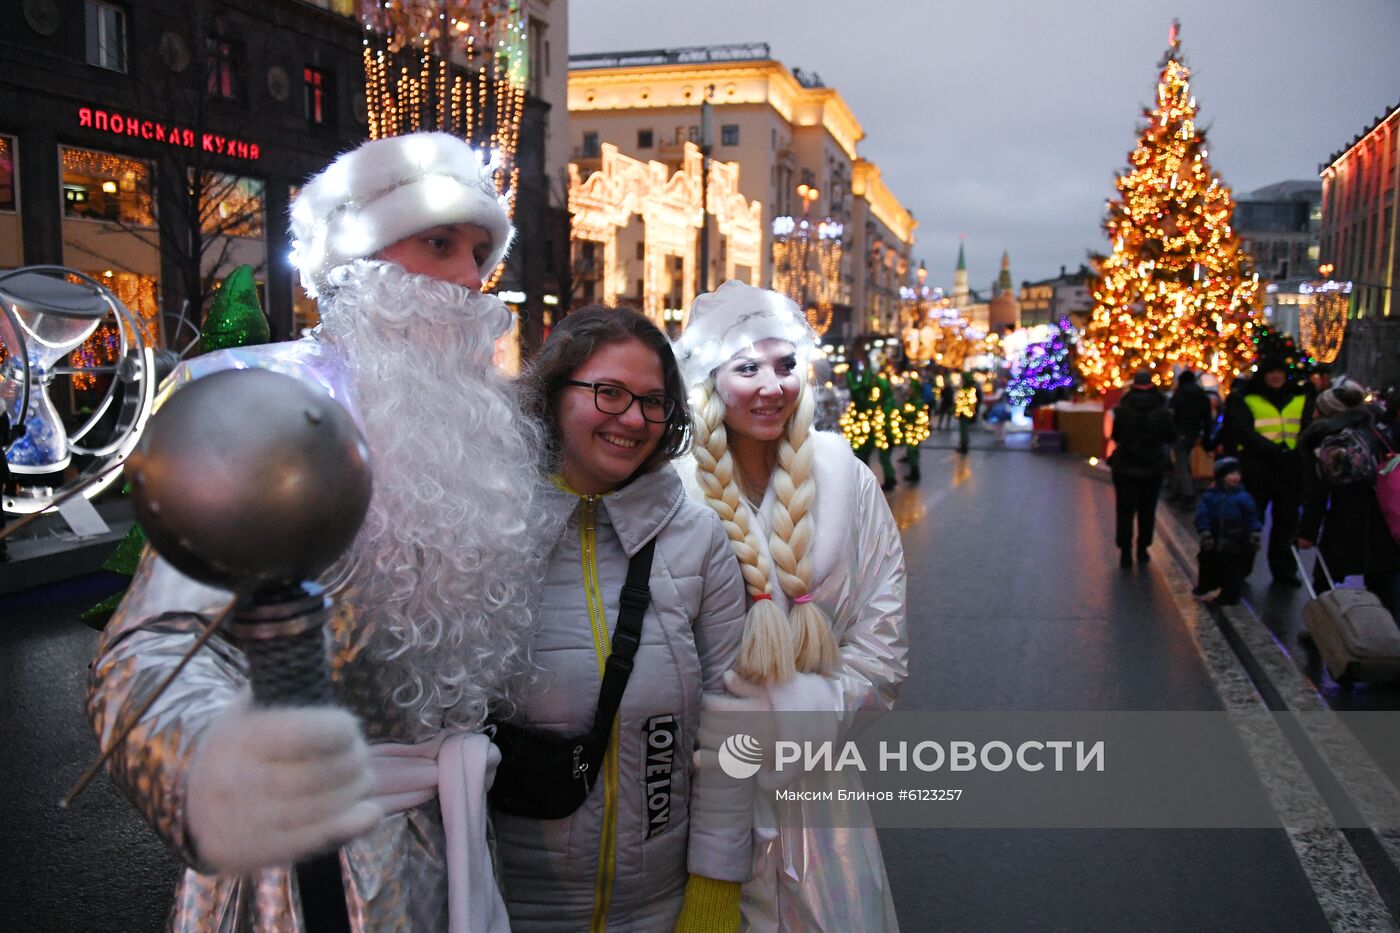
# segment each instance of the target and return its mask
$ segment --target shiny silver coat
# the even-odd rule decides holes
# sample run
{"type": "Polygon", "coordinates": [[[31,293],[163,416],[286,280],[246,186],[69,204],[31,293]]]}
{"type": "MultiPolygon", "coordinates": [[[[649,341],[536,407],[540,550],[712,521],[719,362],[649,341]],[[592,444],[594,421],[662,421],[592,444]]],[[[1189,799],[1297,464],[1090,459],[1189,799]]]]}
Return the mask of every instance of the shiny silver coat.
{"type": "MultiPolygon", "coordinates": [[[[189,866],[179,881],[168,927],[174,931],[298,931],[294,881],[285,869],[266,870],[244,880],[203,874],[185,827],[185,782],[198,738],[214,717],[245,688],[246,664],[239,650],[217,635],[189,664],[110,761],[112,777],[156,831],[189,866]]],[[[202,630],[232,599],[229,593],[202,585],[180,574],[148,549],[133,579],[130,590],[102,636],[90,676],[88,712],[104,749],[128,716],[178,662],[202,630]]],[[[341,850],[352,924],[361,933],[447,930],[447,899],[444,840],[438,803],[434,801],[387,817],[370,833],[341,850]]],[[[326,625],[331,670],[338,702],[359,718],[369,741],[413,742],[427,737],[416,723],[386,708],[380,671],[364,649],[367,626],[373,623],[374,607],[363,604],[352,580],[336,587],[335,606],[326,625]]],[[[355,416],[345,364],[333,347],[312,338],[290,343],[223,351],[181,365],[171,385],[220,369],[262,367],[298,376],[340,401],[355,416]]]]}
{"type": "MultiPolygon", "coordinates": [[[[840,649],[840,667],[828,684],[842,715],[842,732],[851,726],[854,713],[889,711],[908,672],[904,554],[896,523],[872,472],[853,456],[849,445],[840,435],[816,432],[812,595],[831,621],[840,649]]],[[[803,814],[816,803],[789,800],[778,803],[779,813],[759,806],[755,825],[778,828],[756,831],[755,876],[744,888],[742,907],[746,929],[757,931],[894,931],[898,928],[879,842],[866,805],[852,802],[844,827],[817,827],[803,814]]],[[[766,551],[775,493],[770,485],[763,502],[757,505],[757,531],[766,551]]],[[[803,791],[837,790],[836,774],[811,773],[792,788],[803,791]]],[[[773,573],[773,601],[786,613],[789,605],[773,573]]],[[[841,775],[840,787],[860,791],[859,776],[841,775]]]]}

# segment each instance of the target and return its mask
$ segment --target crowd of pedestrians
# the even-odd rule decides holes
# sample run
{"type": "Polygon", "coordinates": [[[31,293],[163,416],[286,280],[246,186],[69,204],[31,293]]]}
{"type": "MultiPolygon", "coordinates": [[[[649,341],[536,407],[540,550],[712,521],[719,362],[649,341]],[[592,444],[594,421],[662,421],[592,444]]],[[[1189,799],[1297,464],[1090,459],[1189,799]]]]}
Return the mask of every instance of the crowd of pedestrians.
{"type": "MultiPolygon", "coordinates": [[[[1394,613],[1400,576],[1400,546],[1383,511],[1376,480],[1380,468],[1397,450],[1400,390],[1379,396],[1344,376],[1334,383],[1329,366],[1319,365],[1302,381],[1291,376],[1286,359],[1265,355],[1232,383],[1224,400],[1205,388],[1192,370],[1178,372],[1170,399],[1155,386],[1152,372],[1138,372],[1113,410],[1111,469],[1115,488],[1117,544],[1124,569],[1149,560],[1158,498],[1165,485],[1170,505],[1193,513],[1200,544],[1197,595],[1218,591],[1219,604],[1235,603],[1262,547],[1274,586],[1302,586],[1293,550],[1316,547],[1337,580],[1356,575],[1394,613]],[[1269,527],[1267,543],[1260,536],[1266,520],[1269,527]],[[1198,496],[1198,481],[1209,484],[1198,496]]],[[[1320,567],[1313,572],[1316,592],[1330,588],[1320,567]]]]}

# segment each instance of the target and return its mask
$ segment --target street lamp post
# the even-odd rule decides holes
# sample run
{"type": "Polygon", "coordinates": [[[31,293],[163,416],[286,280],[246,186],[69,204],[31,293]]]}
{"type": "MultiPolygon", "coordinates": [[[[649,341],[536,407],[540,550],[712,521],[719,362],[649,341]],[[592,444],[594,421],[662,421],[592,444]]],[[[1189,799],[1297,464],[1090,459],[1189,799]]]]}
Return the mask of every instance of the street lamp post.
{"type": "Polygon", "coordinates": [[[712,107],[709,99],[714,90],[714,84],[706,87],[706,95],[701,104],[700,131],[700,149],[702,158],[701,171],[701,222],[699,252],[699,266],[697,276],[697,294],[709,291],[709,238],[708,185],[709,163],[713,143],[712,136],[712,107]]]}

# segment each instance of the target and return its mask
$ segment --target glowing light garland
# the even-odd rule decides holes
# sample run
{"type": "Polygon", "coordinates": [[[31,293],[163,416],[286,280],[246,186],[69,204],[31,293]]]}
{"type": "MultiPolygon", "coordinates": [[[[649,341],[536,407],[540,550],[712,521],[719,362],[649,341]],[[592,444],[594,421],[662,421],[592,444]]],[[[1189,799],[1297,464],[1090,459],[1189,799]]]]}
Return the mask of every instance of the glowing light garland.
{"type": "Polygon", "coordinates": [[[519,0],[359,0],[359,17],[364,28],[363,63],[370,139],[376,139],[424,130],[442,130],[461,137],[484,150],[496,153],[499,168],[494,179],[498,193],[506,197],[507,212],[513,217],[519,174],[516,155],[527,84],[526,21],[519,0]]]}
{"type": "Polygon", "coordinates": [[[1352,283],[1327,281],[1311,286],[1305,286],[1310,294],[1306,295],[1306,301],[1300,301],[1299,328],[1300,342],[1305,352],[1320,363],[1329,364],[1336,360],[1341,348],[1350,309],[1352,283]]]}
{"type": "Polygon", "coordinates": [[[1077,364],[1085,385],[1094,395],[1127,382],[1137,369],[1153,370],[1156,382],[1169,383],[1173,367],[1182,366],[1209,373],[1225,385],[1252,360],[1259,282],[1231,224],[1235,204],[1230,191],[1210,169],[1204,133],[1196,128],[1196,102],[1189,88],[1190,71],[1181,61],[1178,29],[1174,23],[1169,49],[1163,58],[1155,108],[1143,111],[1146,119],[1126,172],[1115,183],[1121,198],[1109,202],[1104,231],[1113,245],[1111,255],[1096,257],[1092,319],[1081,340],[1077,364]]]}
{"type": "Polygon", "coordinates": [[[840,274],[843,226],[829,218],[816,223],[784,216],[775,218],[772,225],[773,237],[773,288],[791,298],[804,309],[809,322],[819,337],[830,327],[833,315],[833,306],[840,294],[840,274]]]}
{"type": "MultiPolygon", "coordinates": [[[[158,325],[157,320],[159,311],[156,293],[157,280],[155,276],[120,272],[87,272],[91,276],[104,284],[135,317],[149,346],[157,346],[158,325]]],[[[120,345],[120,334],[117,324],[109,317],[87,340],[69,355],[69,364],[74,367],[90,369],[112,365],[117,362],[120,345]]],[[[96,385],[96,374],[80,371],[71,376],[74,389],[83,390],[96,385]]]]}

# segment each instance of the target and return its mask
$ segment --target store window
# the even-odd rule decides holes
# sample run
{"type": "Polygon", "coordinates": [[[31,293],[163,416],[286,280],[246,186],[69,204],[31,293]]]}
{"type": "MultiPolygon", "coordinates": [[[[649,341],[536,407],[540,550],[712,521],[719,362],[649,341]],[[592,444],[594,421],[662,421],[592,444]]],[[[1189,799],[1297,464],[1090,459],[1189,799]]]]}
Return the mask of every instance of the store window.
{"type": "Polygon", "coordinates": [[[217,173],[207,172],[203,174],[202,207],[200,213],[202,230],[205,234],[252,238],[261,238],[264,234],[264,184],[261,180],[217,173]]]}
{"type": "Polygon", "coordinates": [[[65,217],[106,221],[136,226],[154,226],[151,168],[145,162],[110,153],[61,146],[62,185],[65,217]]]}
{"type": "Polygon", "coordinates": [[[17,207],[16,186],[17,165],[15,145],[15,141],[12,137],[0,135],[0,211],[15,211],[17,207]]]}
{"type": "Polygon", "coordinates": [[[328,86],[328,75],[322,70],[309,66],[304,68],[304,116],[309,123],[320,125],[327,122],[326,93],[328,86]]]}
{"type": "Polygon", "coordinates": [[[237,99],[238,81],[237,63],[239,56],[235,45],[227,40],[210,38],[208,48],[208,93],[212,96],[230,100],[237,99]]]}
{"type": "Polygon", "coordinates": [[[122,73],[127,72],[126,12],[123,8],[96,0],[85,0],[86,61],[90,64],[122,73]]]}

